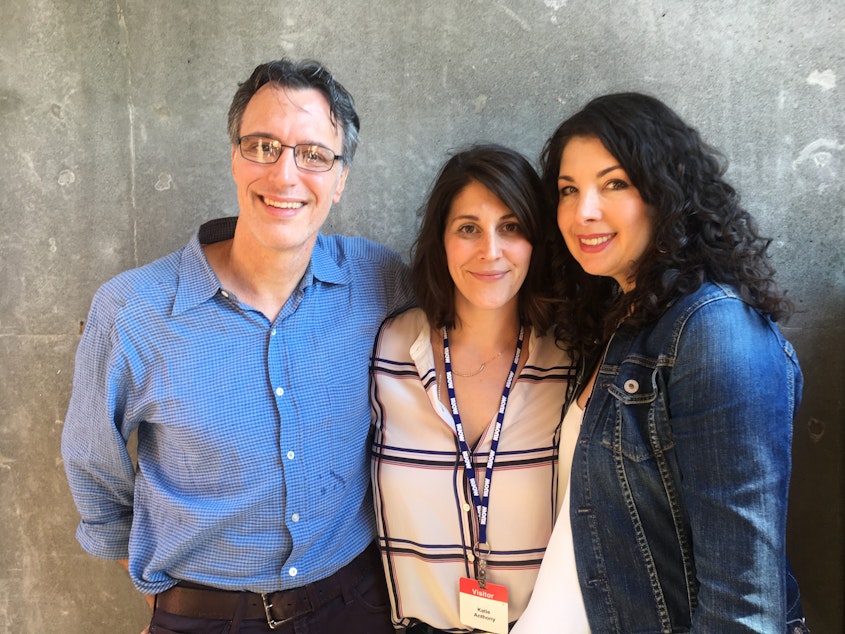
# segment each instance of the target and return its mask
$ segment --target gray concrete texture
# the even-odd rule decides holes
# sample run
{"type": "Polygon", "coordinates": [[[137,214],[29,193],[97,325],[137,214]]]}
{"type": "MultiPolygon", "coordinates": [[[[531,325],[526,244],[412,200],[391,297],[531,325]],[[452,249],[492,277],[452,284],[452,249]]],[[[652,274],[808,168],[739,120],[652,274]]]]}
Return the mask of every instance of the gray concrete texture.
{"type": "Polygon", "coordinates": [[[346,0],[218,2],[147,0],[3,0],[0,9],[0,449],[0,632],[135,633],[146,625],[147,608],[117,564],[86,556],[73,538],[78,516],[67,489],[59,449],[76,345],[95,288],[118,272],[153,260],[184,244],[201,221],[237,212],[224,119],[232,93],[257,63],[286,55],[321,58],[354,95],[362,118],[362,140],[342,203],[332,211],[326,231],[367,235],[407,254],[417,227],[416,211],[448,150],[473,141],[497,141],[536,159],[544,141],[561,120],[597,93],[630,89],[651,93],[667,101],[731,159],[729,176],[769,237],[780,278],[801,310],[784,330],[799,352],[806,375],[805,399],[795,425],[794,480],[789,527],[789,551],[802,584],[806,610],[816,632],[843,632],[843,384],[845,380],[845,185],[845,3],[831,0],[696,0],[443,0],[432,2],[346,0]]]}

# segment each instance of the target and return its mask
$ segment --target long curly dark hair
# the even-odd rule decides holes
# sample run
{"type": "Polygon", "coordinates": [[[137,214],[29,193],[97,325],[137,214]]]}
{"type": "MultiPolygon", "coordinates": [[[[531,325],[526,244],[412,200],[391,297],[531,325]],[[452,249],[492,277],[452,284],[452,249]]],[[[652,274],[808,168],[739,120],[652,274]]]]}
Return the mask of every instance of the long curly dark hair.
{"type": "Polygon", "coordinates": [[[777,286],[767,252],[771,240],[761,237],[753,217],[741,206],[738,193],[723,178],[727,163],[719,152],[702,141],[700,134],[657,98],[637,93],[620,93],[597,97],[561,124],[547,142],[541,154],[542,181],[554,215],[560,195],[558,177],[563,150],[572,137],[597,137],[628,175],[652,213],[653,233],[651,242],[636,265],[634,289],[624,294],[613,278],[588,275],[568,251],[562,239],[555,242],[556,294],[561,300],[555,334],[577,361],[597,352],[616,327],[626,317],[626,327],[640,328],[657,320],[675,300],[698,289],[705,280],[731,285],[746,302],[775,321],[789,316],[794,308],[777,286]]]}

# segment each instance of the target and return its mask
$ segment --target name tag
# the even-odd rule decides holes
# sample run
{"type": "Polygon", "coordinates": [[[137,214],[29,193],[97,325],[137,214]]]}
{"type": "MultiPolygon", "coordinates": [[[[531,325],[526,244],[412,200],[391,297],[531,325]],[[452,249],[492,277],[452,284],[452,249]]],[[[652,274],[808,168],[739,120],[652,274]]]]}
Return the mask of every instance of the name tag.
{"type": "Polygon", "coordinates": [[[508,634],[508,591],[506,587],[487,582],[485,588],[481,588],[477,580],[466,578],[460,578],[460,617],[463,624],[469,627],[493,634],[508,634]]]}

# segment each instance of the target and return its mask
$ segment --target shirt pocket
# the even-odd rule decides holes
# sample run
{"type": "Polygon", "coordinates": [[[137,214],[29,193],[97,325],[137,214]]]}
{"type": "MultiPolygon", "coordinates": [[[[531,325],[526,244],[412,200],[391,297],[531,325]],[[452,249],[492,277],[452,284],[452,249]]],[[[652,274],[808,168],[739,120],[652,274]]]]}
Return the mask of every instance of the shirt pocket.
{"type": "Polygon", "coordinates": [[[329,474],[340,486],[348,486],[350,482],[358,483],[364,470],[369,468],[370,429],[370,409],[366,381],[350,382],[335,381],[322,386],[322,402],[319,408],[320,427],[323,432],[321,442],[327,443],[329,463],[329,474]]]}
{"type": "Polygon", "coordinates": [[[607,399],[609,410],[602,433],[602,446],[632,461],[639,462],[648,460],[672,448],[673,442],[663,401],[658,385],[657,369],[641,363],[627,362],[621,365],[616,376],[603,382],[602,386],[608,393],[607,399]]]}

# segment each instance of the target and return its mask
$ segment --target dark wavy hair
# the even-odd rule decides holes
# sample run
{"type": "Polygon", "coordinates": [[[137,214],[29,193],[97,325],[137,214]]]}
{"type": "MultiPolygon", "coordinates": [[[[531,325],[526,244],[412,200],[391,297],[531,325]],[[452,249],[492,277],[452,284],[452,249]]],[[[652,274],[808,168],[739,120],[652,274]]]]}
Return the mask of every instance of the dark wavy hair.
{"type": "Polygon", "coordinates": [[[657,98],[637,93],[620,93],[597,97],[561,124],[547,142],[541,154],[542,183],[553,210],[560,196],[558,180],[561,157],[568,142],[575,137],[597,137],[622,167],[650,209],[654,236],[635,269],[635,288],[624,295],[613,278],[588,275],[567,250],[562,239],[555,241],[556,295],[561,299],[555,334],[578,360],[594,353],[627,315],[626,325],[637,329],[657,320],[673,301],[698,289],[705,280],[731,285],[748,304],[775,320],[791,315],[793,307],[776,285],[767,252],[771,240],[761,237],[753,217],[741,206],[738,193],[723,178],[727,163],[719,152],[702,141],[700,134],[657,98]]]}
{"type": "Polygon", "coordinates": [[[461,191],[472,182],[477,182],[494,194],[518,219],[526,238],[533,246],[528,273],[518,295],[520,318],[541,334],[552,328],[554,317],[553,302],[549,299],[551,282],[550,235],[556,233],[551,217],[545,211],[545,201],[539,176],[528,160],[516,151],[494,144],[472,145],[454,154],[442,167],[422,209],[422,224],[412,251],[412,284],[419,304],[433,328],[454,327],[456,318],[454,297],[455,286],[448,269],[444,243],[446,222],[452,203],[461,191]]]}
{"type": "Polygon", "coordinates": [[[351,94],[335,79],[327,68],[319,62],[314,60],[295,61],[285,58],[257,65],[247,80],[239,84],[229,109],[227,129],[232,145],[239,144],[241,122],[248,103],[258,90],[268,83],[284,88],[297,90],[308,89],[316,90],[324,96],[329,106],[333,126],[340,125],[343,133],[342,150],[344,165],[350,164],[357,148],[360,128],[360,123],[351,94]]]}

